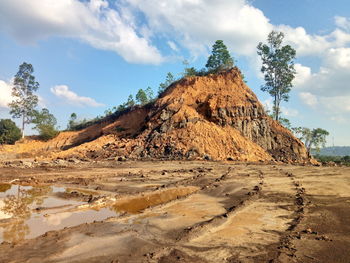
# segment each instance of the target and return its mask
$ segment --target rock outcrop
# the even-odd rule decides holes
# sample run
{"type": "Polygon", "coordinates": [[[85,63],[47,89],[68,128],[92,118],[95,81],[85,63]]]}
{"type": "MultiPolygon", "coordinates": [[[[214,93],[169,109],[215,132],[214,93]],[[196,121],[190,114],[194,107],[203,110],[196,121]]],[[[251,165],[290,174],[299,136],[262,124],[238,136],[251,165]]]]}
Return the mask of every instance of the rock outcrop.
{"type": "Polygon", "coordinates": [[[47,144],[57,149],[64,150],[53,155],[57,157],[62,157],[76,155],[93,158],[100,158],[126,156],[133,158],[166,158],[170,159],[199,158],[218,160],[263,161],[276,161],[302,163],[309,162],[310,158],[302,142],[295,138],[291,132],[267,116],[256,96],[243,81],[239,70],[235,68],[229,71],[213,75],[197,77],[187,77],[174,83],[152,104],[141,107],[136,107],[120,115],[115,118],[73,134],[69,135],[65,143],[59,142],[61,135],[47,144]]]}
{"type": "Polygon", "coordinates": [[[142,141],[144,149],[140,154],[144,156],[159,157],[170,156],[177,157],[204,156],[215,159],[224,159],[231,158],[236,160],[257,161],[275,160],[287,162],[302,162],[310,159],[303,144],[287,129],[267,116],[261,104],[255,95],[242,80],[240,71],[236,68],[230,71],[218,74],[201,77],[188,77],[173,84],[156,102],[144,122],[144,130],[136,136],[142,141]]]}

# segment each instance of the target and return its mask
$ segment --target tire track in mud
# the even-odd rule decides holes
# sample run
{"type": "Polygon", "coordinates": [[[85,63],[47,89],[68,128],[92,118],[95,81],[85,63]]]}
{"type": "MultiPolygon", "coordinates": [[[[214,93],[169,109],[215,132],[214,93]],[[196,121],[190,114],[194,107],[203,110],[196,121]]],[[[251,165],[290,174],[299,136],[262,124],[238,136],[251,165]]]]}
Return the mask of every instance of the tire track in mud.
{"type": "MultiPolygon", "coordinates": [[[[247,195],[239,204],[228,208],[226,213],[216,216],[211,219],[188,228],[181,233],[177,240],[178,245],[184,245],[191,240],[207,233],[212,229],[220,227],[233,218],[250,205],[252,205],[256,202],[274,202],[278,207],[288,211],[288,209],[281,207],[287,203],[289,207],[293,207],[292,219],[287,230],[282,232],[277,230],[270,229],[266,233],[272,233],[281,235],[276,250],[271,253],[271,247],[272,243],[265,245],[256,245],[257,251],[254,252],[255,256],[249,256],[242,251],[249,251],[251,244],[243,245],[238,245],[230,244],[227,249],[231,247],[232,255],[228,258],[229,262],[239,262],[246,259],[253,260],[253,262],[279,262],[282,257],[286,256],[290,259],[295,257],[295,249],[291,242],[292,238],[299,238],[298,234],[294,231],[303,218],[305,212],[306,206],[308,202],[305,195],[305,191],[300,182],[296,181],[293,174],[277,169],[277,177],[272,175],[267,177],[262,170],[258,168],[254,170],[258,177],[258,183],[247,195]],[[294,193],[292,198],[289,193],[285,195],[278,192],[280,184],[273,184],[274,178],[280,178],[290,177],[289,189],[294,193]],[[244,255],[239,255],[241,250],[244,255]],[[279,197],[275,201],[274,197],[279,197]]],[[[261,224],[262,230],[265,228],[261,224]]],[[[266,211],[267,215],[270,212],[266,211]]],[[[194,247],[192,249],[197,250],[194,247]]]]}
{"type": "MultiPolygon", "coordinates": [[[[206,229],[222,224],[228,219],[231,214],[243,208],[253,201],[259,198],[259,194],[261,190],[261,187],[264,183],[264,177],[262,171],[257,175],[258,179],[258,183],[244,196],[243,200],[240,200],[238,205],[234,205],[227,208],[225,213],[213,217],[213,218],[189,227],[180,232],[175,239],[157,239],[157,243],[162,244],[160,248],[144,255],[148,262],[164,262],[156,260],[173,254],[174,251],[180,252],[186,254],[183,249],[188,246],[184,243],[206,231],[206,229]]],[[[208,192],[224,184],[226,180],[233,178],[232,172],[236,170],[235,167],[230,166],[224,174],[219,177],[211,179],[210,182],[202,185],[200,190],[196,193],[208,192]]],[[[202,258],[199,255],[195,258],[200,261],[192,261],[195,262],[208,262],[202,258]]],[[[185,197],[175,201],[182,201],[188,198],[190,195],[185,197]]],[[[196,251],[202,249],[198,247],[192,247],[190,250],[194,249],[196,251]]]]}
{"type": "MultiPolygon", "coordinates": [[[[242,199],[238,201],[238,205],[233,205],[226,208],[226,212],[215,216],[208,220],[194,225],[183,230],[176,239],[178,243],[191,241],[190,240],[199,236],[205,233],[209,229],[217,227],[227,222],[229,218],[239,211],[240,211],[253,202],[260,198],[260,194],[264,183],[264,175],[259,169],[258,174],[258,182],[242,199]]],[[[226,180],[231,178],[230,174],[232,170],[230,166],[227,172],[214,181],[221,183],[226,180]]],[[[206,187],[203,187],[202,190],[206,190],[206,187]]]]}
{"type": "MultiPolygon", "coordinates": [[[[201,174],[195,175],[189,178],[184,179],[176,182],[173,182],[158,188],[156,191],[147,189],[145,191],[141,191],[135,194],[129,195],[121,195],[117,198],[123,198],[132,202],[135,199],[143,199],[140,197],[144,196],[144,199],[147,199],[149,194],[153,195],[158,193],[161,195],[163,191],[181,189],[181,188],[193,186],[194,187],[198,187],[199,189],[188,194],[184,195],[175,195],[173,199],[167,200],[167,201],[155,204],[151,204],[143,209],[137,211],[141,214],[155,208],[161,209],[162,207],[179,202],[183,201],[195,194],[201,191],[214,188],[218,186],[217,184],[226,179],[228,174],[230,173],[233,168],[229,167],[227,171],[222,175],[218,177],[209,176],[204,172],[212,171],[212,169],[204,169],[196,168],[201,170],[201,174]]],[[[108,198],[104,197],[95,199],[89,206],[94,207],[96,203],[100,207],[113,206],[114,201],[110,202],[108,198]]],[[[126,211],[119,214],[116,218],[121,219],[133,214],[126,211]]]]}
{"type": "Polygon", "coordinates": [[[293,173],[284,171],[281,169],[279,169],[280,174],[290,178],[290,183],[294,189],[294,205],[293,218],[287,230],[281,235],[279,243],[277,246],[277,251],[272,259],[269,260],[270,263],[275,263],[288,261],[289,262],[296,262],[296,254],[297,250],[293,244],[292,241],[296,239],[301,239],[301,235],[296,229],[303,219],[307,210],[307,206],[312,202],[308,200],[305,189],[300,182],[295,179],[295,175],[293,173]]]}

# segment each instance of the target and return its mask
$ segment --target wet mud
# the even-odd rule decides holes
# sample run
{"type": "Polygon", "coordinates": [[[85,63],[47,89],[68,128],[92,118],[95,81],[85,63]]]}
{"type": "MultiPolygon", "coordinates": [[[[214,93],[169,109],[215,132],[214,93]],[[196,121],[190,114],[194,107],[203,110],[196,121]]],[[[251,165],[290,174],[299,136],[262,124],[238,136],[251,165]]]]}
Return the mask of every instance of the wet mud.
{"type": "Polygon", "coordinates": [[[0,168],[0,262],[234,262],[350,262],[350,230],[348,221],[350,217],[350,169],[342,167],[324,167],[277,165],[266,165],[208,162],[105,162],[53,169],[39,167],[30,169],[10,168],[0,168]]]}

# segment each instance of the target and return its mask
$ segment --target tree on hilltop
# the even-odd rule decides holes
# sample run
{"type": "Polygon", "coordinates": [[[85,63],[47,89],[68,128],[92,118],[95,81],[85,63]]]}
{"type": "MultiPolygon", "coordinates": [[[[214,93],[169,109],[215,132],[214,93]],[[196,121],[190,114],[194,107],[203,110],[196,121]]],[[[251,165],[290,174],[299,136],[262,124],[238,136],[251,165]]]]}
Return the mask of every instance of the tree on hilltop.
{"type": "Polygon", "coordinates": [[[160,83],[159,85],[158,92],[158,96],[165,91],[165,89],[171,85],[172,83],[176,81],[173,74],[170,72],[168,72],[166,76],[166,79],[164,83],[160,83]]]}
{"type": "Polygon", "coordinates": [[[68,122],[67,129],[69,130],[73,130],[74,126],[78,123],[76,123],[77,118],[77,114],[73,112],[70,116],[70,118],[68,122]]]}
{"type": "Polygon", "coordinates": [[[32,65],[24,62],[19,66],[19,70],[15,76],[12,91],[12,95],[14,99],[9,105],[10,109],[10,113],[13,118],[22,118],[22,127],[21,129],[22,133],[22,137],[24,137],[24,132],[25,124],[30,124],[33,117],[34,111],[38,104],[38,96],[33,93],[39,89],[39,83],[35,81],[35,77],[33,75],[34,69],[32,65]]]}
{"type": "Polygon", "coordinates": [[[214,71],[215,72],[232,68],[234,64],[234,61],[222,40],[217,40],[213,46],[212,47],[212,54],[210,55],[206,64],[206,68],[210,71],[214,71]]]}
{"type": "Polygon", "coordinates": [[[260,42],[257,48],[258,49],[257,54],[262,58],[262,66],[261,71],[264,75],[265,83],[261,88],[262,91],[267,92],[273,97],[273,116],[275,120],[279,121],[281,112],[280,107],[281,101],[288,101],[293,79],[294,79],[296,72],[294,68],[294,61],[296,54],[295,49],[288,45],[282,46],[282,43],[285,35],[281,32],[272,31],[268,36],[268,44],[264,44],[260,42]]]}
{"type": "Polygon", "coordinates": [[[137,102],[141,105],[145,105],[148,101],[147,95],[146,93],[143,89],[139,89],[135,97],[137,102]]]}

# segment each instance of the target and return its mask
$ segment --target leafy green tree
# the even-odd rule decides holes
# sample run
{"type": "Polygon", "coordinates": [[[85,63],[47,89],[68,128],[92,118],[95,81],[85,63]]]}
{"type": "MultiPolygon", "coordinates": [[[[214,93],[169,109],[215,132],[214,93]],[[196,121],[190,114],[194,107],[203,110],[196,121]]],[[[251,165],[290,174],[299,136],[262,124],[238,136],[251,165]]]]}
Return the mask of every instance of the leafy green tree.
{"type": "Polygon", "coordinates": [[[145,89],[145,94],[146,92],[148,102],[150,102],[154,99],[154,95],[153,91],[151,87],[147,87],[146,91],[145,89]]]}
{"type": "Polygon", "coordinates": [[[36,129],[39,133],[40,137],[44,140],[48,140],[54,137],[59,133],[56,129],[55,127],[57,123],[57,121],[54,115],[50,113],[48,109],[44,108],[40,111],[34,111],[32,122],[35,125],[33,129],[36,129]]]}
{"type": "Polygon", "coordinates": [[[281,124],[282,125],[286,128],[290,130],[292,129],[291,123],[289,119],[280,117],[279,120],[279,121],[281,124]]]}
{"type": "Polygon", "coordinates": [[[136,101],[141,105],[145,105],[148,101],[147,95],[145,91],[143,89],[139,89],[139,91],[137,93],[135,97],[136,97],[136,101]]]}
{"type": "Polygon", "coordinates": [[[70,130],[74,129],[74,127],[77,123],[76,122],[77,118],[77,114],[76,113],[72,113],[70,116],[70,118],[68,122],[68,126],[67,129],[70,130]]]}
{"type": "Polygon", "coordinates": [[[326,138],[329,134],[329,132],[321,128],[311,129],[304,127],[298,127],[292,129],[299,139],[303,141],[309,153],[313,146],[318,152],[320,150],[320,146],[324,147],[326,142],[326,138]]]}
{"type": "Polygon", "coordinates": [[[136,104],[132,95],[130,94],[128,98],[127,102],[125,102],[119,105],[116,110],[118,111],[122,111],[128,108],[135,106],[135,104],[136,104]]]}
{"type": "Polygon", "coordinates": [[[213,72],[217,72],[222,70],[226,70],[232,68],[234,64],[234,61],[222,40],[217,40],[213,46],[212,47],[212,54],[210,55],[206,64],[206,67],[210,73],[212,70],[213,72]]]}
{"type": "Polygon", "coordinates": [[[183,77],[192,76],[196,76],[198,74],[197,70],[193,67],[189,67],[189,63],[186,59],[185,61],[184,59],[183,64],[185,66],[184,68],[184,72],[182,73],[183,77]]]}
{"type": "Polygon", "coordinates": [[[175,79],[172,73],[168,72],[166,76],[166,79],[164,83],[160,83],[159,86],[158,91],[158,95],[159,95],[164,92],[166,88],[170,86],[174,81],[175,83],[175,79]]]}
{"type": "Polygon", "coordinates": [[[0,122],[0,144],[13,144],[18,140],[22,137],[21,131],[12,120],[8,119],[1,119],[0,122]]]}
{"type": "Polygon", "coordinates": [[[133,107],[135,104],[135,102],[132,95],[130,94],[126,103],[126,107],[133,107]]]}
{"type": "Polygon", "coordinates": [[[295,49],[288,45],[282,46],[284,34],[281,32],[272,31],[268,36],[268,44],[264,44],[260,42],[257,48],[258,49],[257,54],[262,58],[262,66],[261,71],[264,75],[265,83],[261,88],[262,91],[267,92],[273,97],[273,115],[275,120],[279,120],[280,116],[280,105],[281,101],[288,101],[293,79],[294,79],[296,72],[294,68],[294,61],[296,54],[295,49]]]}
{"type": "Polygon", "coordinates": [[[24,137],[24,132],[25,124],[31,123],[34,111],[38,104],[38,97],[33,93],[39,89],[39,83],[35,81],[35,77],[32,75],[34,70],[32,65],[24,62],[19,66],[19,70],[15,76],[14,83],[12,91],[12,95],[14,99],[9,105],[10,109],[10,113],[13,118],[22,118],[22,127],[21,129],[22,133],[22,137],[24,137]]]}

